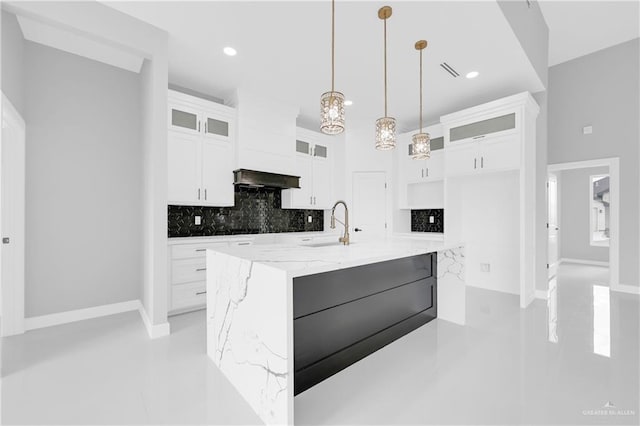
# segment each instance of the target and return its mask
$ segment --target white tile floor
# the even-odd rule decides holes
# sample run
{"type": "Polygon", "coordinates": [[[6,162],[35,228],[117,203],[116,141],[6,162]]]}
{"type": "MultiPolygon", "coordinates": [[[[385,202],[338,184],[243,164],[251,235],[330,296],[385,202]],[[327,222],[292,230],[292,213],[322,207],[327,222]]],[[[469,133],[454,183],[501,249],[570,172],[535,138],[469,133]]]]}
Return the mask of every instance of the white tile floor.
{"type": "MultiPolygon", "coordinates": [[[[557,315],[547,309],[547,303],[538,299],[526,312],[518,309],[518,297],[469,288],[467,301],[469,326],[461,327],[437,319],[295,398],[296,424],[639,424],[639,296],[607,292],[607,269],[587,266],[562,265],[557,278],[557,315]],[[616,408],[602,408],[609,401],[616,408]]],[[[31,332],[2,342],[2,424],[252,424],[260,422],[205,356],[203,311],[171,318],[172,336],[150,342],[136,313],[125,314],[31,332]]]]}

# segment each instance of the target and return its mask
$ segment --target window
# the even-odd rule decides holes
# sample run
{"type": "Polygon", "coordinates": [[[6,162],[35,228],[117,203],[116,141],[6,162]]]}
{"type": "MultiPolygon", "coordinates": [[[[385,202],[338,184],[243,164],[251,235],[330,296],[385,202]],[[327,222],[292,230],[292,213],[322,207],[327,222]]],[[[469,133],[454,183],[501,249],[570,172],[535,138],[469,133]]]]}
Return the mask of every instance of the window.
{"type": "Polygon", "coordinates": [[[610,203],[609,175],[592,175],[589,180],[590,190],[590,244],[593,246],[598,246],[609,247],[609,242],[610,203]]]}

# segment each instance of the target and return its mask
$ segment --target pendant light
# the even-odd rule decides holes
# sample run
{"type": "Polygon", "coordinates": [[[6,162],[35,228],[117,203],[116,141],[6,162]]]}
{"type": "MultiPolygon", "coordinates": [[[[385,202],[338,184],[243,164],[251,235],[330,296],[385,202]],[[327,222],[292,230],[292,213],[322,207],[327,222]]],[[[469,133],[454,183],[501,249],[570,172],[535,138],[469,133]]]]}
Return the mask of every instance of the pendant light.
{"type": "Polygon", "coordinates": [[[422,62],[423,51],[427,46],[427,40],[420,40],[415,43],[415,49],[419,51],[420,57],[420,131],[412,136],[412,158],[418,160],[429,159],[431,154],[430,145],[430,135],[423,131],[423,79],[422,62]]]}
{"type": "Polygon", "coordinates": [[[376,121],[376,149],[381,150],[389,150],[395,148],[396,142],[396,121],[393,117],[388,117],[387,110],[387,20],[392,14],[392,8],[389,6],[384,6],[378,10],[378,17],[384,21],[384,93],[385,113],[384,117],[380,118],[376,121]]]}
{"type": "Polygon", "coordinates": [[[332,24],[331,65],[331,91],[323,93],[321,97],[321,123],[320,128],[322,133],[333,135],[339,134],[344,131],[345,121],[344,94],[334,91],[334,81],[335,77],[334,72],[335,58],[335,0],[332,0],[332,24]]]}

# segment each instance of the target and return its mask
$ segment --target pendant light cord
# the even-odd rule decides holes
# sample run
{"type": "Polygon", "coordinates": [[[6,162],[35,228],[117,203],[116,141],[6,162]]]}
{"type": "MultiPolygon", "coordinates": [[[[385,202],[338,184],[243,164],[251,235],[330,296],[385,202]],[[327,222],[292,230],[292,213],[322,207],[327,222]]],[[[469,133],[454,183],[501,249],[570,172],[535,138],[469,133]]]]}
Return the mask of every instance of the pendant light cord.
{"type": "Polygon", "coordinates": [[[384,101],[385,117],[387,117],[387,18],[385,18],[384,21],[384,101]]]}
{"type": "Polygon", "coordinates": [[[332,76],[331,91],[334,92],[334,72],[335,52],[334,54],[335,48],[335,0],[332,0],[332,35],[331,54],[332,72],[331,70],[332,76]]]}
{"type": "Polygon", "coordinates": [[[423,58],[422,54],[424,49],[420,49],[420,133],[423,133],[423,74],[423,58]]]}

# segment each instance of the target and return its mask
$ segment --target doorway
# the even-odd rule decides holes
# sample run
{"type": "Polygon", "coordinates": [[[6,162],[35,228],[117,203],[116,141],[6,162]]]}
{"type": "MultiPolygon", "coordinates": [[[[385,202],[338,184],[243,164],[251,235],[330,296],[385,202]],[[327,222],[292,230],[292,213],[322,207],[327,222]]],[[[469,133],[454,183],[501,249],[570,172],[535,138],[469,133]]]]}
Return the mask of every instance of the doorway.
{"type": "Polygon", "coordinates": [[[0,335],[6,336],[24,333],[24,330],[25,231],[25,122],[6,96],[2,93],[2,129],[0,143],[0,235],[2,239],[0,245],[0,335]]]}
{"type": "Polygon", "coordinates": [[[583,265],[593,267],[608,268],[610,290],[617,290],[619,278],[619,158],[608,158],[595,160],[548,165],[548,258],[549,280],[556,276],[560,265],[566,264],[583,265]]]}
{"type": "Polygon", "coordinates": [[[385,236],[387,228],[386,209],[386,191],[387,189],[385,172],[353,172],[353,192],[352,196],[353,204],[353,229],[358,240],[369,239],[385,236]]]}

